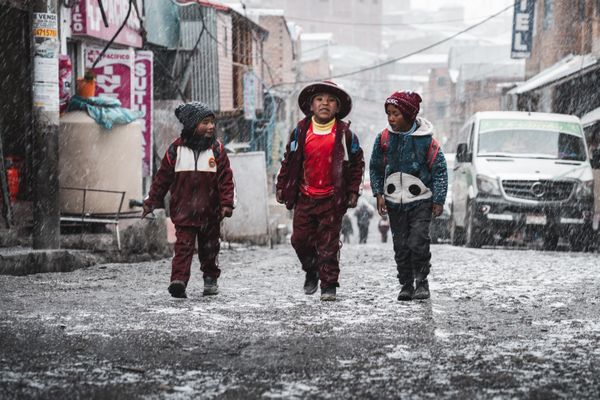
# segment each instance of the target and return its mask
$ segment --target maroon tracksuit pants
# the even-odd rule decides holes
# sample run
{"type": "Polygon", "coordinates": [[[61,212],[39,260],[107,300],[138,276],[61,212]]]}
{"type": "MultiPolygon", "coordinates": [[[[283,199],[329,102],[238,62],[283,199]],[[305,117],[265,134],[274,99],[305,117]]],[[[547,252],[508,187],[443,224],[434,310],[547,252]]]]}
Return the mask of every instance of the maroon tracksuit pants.
{"type": "Polygon", "coordinates": [[[296,252],[304,271],[318,271],[321,282],[321,287],[338,286],[339,268],[340,233],[343,213],[336,209],[332,198],[316,199],[300,194],[294,210],[293,223],[293,231],[291,239],[291,243],[296,252]]]}
{"type": "Polygon", "coordinates": [[[218,255],[220,248],[219,238],[220,236],[220,225],[219,222],[202,227],[176,226],[176,242],[174,248],[175,255],[172,261],[172,265],[171,282],[175,280],[183,281],[187,285],[190,278],[191,270],[191,265],[195,249],[196,239],[198,244],[198,256],[204,277],[218,278],[220,275],[220,270],[218,266],[218,255]]]}

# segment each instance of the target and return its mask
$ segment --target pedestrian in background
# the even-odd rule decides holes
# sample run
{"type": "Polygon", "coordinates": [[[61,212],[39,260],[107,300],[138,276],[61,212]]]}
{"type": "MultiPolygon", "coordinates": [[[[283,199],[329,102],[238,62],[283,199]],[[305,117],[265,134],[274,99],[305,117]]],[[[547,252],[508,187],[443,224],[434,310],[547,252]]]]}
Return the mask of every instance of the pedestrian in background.
{"type": "Polygon", "coordinates": [[[386,214],[382,215],[378,224],[378,228],[381,234],[381,239],[382,243],[387,243],[388,233],[390,227],[389,222],[388,216],[386,214]]]}
{"type": "Polygon", "coordinates": [[[168,148],[157,173],[153,180],[148,196],[144,201],[142,218],[155,209],[164,207],[164,196],[170,191],[170,217],[176,229],[175,253],[172,262],[171,278],[168,290],[174,298],[187,298],[186,290],[190,277],[192,260],[197,239],[198,252],[204,283],[203,295],[214,295],[218,293],[217,280],[221,273],[218,263],[218,255],[220,248],[220,221],[226,217],[231,217],[234,204],[234,187],[233,176],[228,157],[222,145],[215,137],[215,114],[204,104],[197,101],[177,106],[175,114],[183,126],[180,136],[168,148]]]}
{"type": "Polygon", "coordinates": [[[359,244],[365,244],[367,241],[369,227],[370,221],[375,214],[374,208],[365,200],[361,198],[361,200],[355,211],[355,215],[357,219],[357,224],[359,231],[359,244]]]}
{"type": "Polygon", "coordinates": [[[417,117],[422,99],[416,92],[394,92],[385,102],[385,109],[389,126],[376,136],[370,163],[370,177],[373,192],[377,199],[377,207],[380,215],[389,214],[399,281],[402,286],[397,300],[425,299],[430,297],[428,278],[431,257],[429,229],[431,218],[441,215],[447,192],[447,168],[444,155],[433,136],[433,125],[425,119],[417,117]]]}
{"type": "Polygon", "coordinates": [[[276,201],[285,204],[288,209],[294,208],[292,242],[305,274],[304,293],[315,294],[320,280],[322,302],[336,300],[336,289],[339,285],[339,267],[340,233],[343,216],[349,208],[356,207],[364,169],[363,153],[357,137],[349,130],[349,125],[341,120],[351,112],[352,102],[349,94],[333,82],[325,81],[306,86],[301,92],[298,99],[299,107],[306,116],[291,133],[277,180],[276,201]]]}
{"type": "Polygon", "coordinates": [[[341,232],[343,239],[343,243],[350,243],[350,239],[353,233],[354,233],[352,223],[350,216],[346,213],[343,217],[342,221],[341,232]]]}

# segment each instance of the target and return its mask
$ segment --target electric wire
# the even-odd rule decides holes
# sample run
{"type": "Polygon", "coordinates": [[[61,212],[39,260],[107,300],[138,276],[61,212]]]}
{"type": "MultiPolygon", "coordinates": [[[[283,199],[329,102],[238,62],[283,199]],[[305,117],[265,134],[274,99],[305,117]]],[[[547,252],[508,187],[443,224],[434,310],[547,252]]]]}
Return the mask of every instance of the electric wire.
{"type": "Polygon", "coordinates": [[[133,0],[129,0],[128,10],[126,15],[122,23],[119,28],[115,33],[108,43],[105,46],[92,65],[91,70],[93,70],[113,43],[114,41],[121,32],[125,26],[128,20],[131,13],[133,0]]]}
{"type": "MultiPolygon", "coordinates": [[[[477,23],[469,26],[466,28],[448,37],[433,43],[427,46],[401,56],[393,58],[377,64],[359,69],[355,71],[329,76],[318,80],[328,80],[341,78],[380,68],[423,52],[449,41],[463,34],[480,26],[501,14],[514,7],[514,5],[511,5],[489,16],[477,23]]],[[[309,83],[315,80],[311,80],[309,81],[283,82],[272,86],[272,87],[299,83],[309,83]]]]}

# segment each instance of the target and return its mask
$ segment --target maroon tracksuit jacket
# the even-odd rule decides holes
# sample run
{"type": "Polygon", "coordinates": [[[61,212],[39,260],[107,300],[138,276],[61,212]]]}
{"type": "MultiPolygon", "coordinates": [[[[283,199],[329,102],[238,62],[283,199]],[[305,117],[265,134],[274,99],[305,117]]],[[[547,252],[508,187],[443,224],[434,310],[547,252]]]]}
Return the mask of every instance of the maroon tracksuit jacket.
{"type": "Polygon", "coordinates": [[[340,237],[341,221],[347,209],[348,196],[352,193],[359,193],[364,171],[364,157],[357,138],[349,129],[349,125],[340,120],[336,121],[336,135],[332,159],[332,177],[335,193],[330,197],[322,199],[315,199],[300,193],[300,186],[303,174],[304,146],[307,132],[310,127],[311,117],[307,117],[298,123],[297,127],[291,134],[277,179],[276,189],[282,192],[287,209],[294,209],[292,244],[305,271],[318,271],[322,288],[330,286],[338,286],[340,237]]]}
{"type": "Polygon", "coordinates": [[[221,207],[234,207],[234,187],[233,176],[227,155],[221,143],[216,140],[212,147],[204,151],[195,151],[184,145],[182,139],[178,138],[169,147],[153,180],[149,194],[145,204],[153,208],[164,208],[164,198],[167,192],[171,192],[170,205],[170,217],[176,228],[175,255],[173,259],[171,281],[180,280],[187,284],[190,276],[190,268],[197,237],[198,243],[198,254],[204,275],[216,278],[220,275],[217,260],[219,250],[220,216],[221,207]]]}

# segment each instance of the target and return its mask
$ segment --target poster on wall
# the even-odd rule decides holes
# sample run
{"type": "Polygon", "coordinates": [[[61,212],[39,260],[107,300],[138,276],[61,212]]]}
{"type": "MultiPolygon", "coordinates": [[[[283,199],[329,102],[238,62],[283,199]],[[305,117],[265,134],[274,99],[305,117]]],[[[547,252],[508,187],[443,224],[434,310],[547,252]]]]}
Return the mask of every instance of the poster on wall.
{"type": "MultiPolygon", "coordinates": [[[[133,49],[108,49],[102,58],[93,70],[96,77],[96,95],[109,96],[117,99],[121,102],[121,106],[125,108],[133,108],[133,92],[132,88],[135,56],[133,49]]],[[[91,68],[100,53],[102,49],[98,47],[94,47],[88,46],[85,51],[85,63],[86,69],[91,68]]]]}
{"type": "Polygon", "coordinates": [[[255,77],[253,73],[249,71],[244,72],[243,79],[243,84],[244,118],[247,120],[252,120],[256,119],[256,84],[255,77]]]}
{"type": "Polygon", "coordinates": [[[58,112],[59,108],[58,67],[58,55],[59,51],[58,32],[58,22],[56,14],[48,13],[33,13],[32,24],[33,52],[34,57],[33,62],[34,75],[33,90],[33,106],[47,112],[58,112]]]}
{"type": "Polygon", "coordinates": [[[143,139],[142,143],[143,171],[143,177],[152,177],[153,122],[153,53],[150,51],[137,51],[135,55],[134,80],[134,105],[132,108],[143,112],[143,119],[144,121],[142,129],[143,139]]]}

